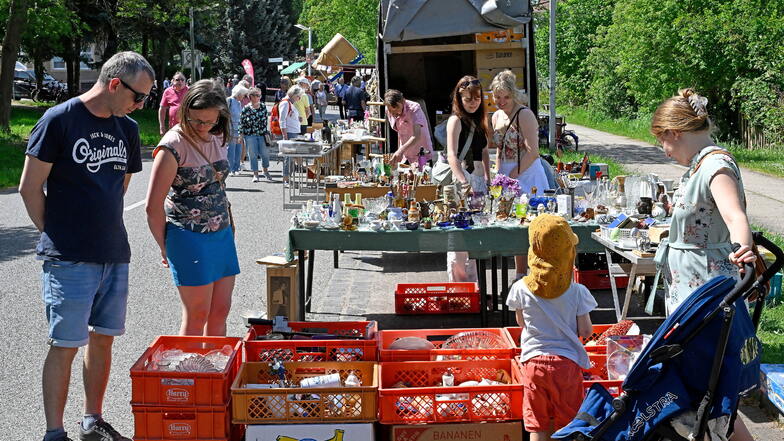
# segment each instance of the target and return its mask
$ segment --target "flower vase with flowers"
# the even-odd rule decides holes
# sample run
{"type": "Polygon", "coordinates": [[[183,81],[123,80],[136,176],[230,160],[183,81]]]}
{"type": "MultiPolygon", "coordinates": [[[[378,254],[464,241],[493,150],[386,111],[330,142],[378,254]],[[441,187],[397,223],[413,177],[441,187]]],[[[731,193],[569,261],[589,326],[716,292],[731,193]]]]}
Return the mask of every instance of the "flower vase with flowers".
{"type": "Polygon", "coordinates": [[[511,210],[514,201],[522,192],[518,181],[502,174],[497,174],[491,182],[490,187],[490,194],[492,199],[498,199],[497,209],[495,213],[497,219],[502,220],[507,219],[510,215],[511,210]]]}

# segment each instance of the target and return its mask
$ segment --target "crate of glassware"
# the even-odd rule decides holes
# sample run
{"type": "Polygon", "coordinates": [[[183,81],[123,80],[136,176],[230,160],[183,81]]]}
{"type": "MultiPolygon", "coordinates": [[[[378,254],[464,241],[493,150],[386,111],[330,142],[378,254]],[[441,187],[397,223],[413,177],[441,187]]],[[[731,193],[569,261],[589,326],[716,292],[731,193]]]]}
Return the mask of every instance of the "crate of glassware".
{"type": "Polygon", "coordinates": [[[131,405],[138,406],[226,406],[230,399],[230,386],[240,366],[242,342],[240,338],[229,337],[177,336],[159,336],[133,365],[130,370],[132,393],[131,405]]]}
{"type": "Polygon", "coordinates": [[[459,329],[423,329],[401,330],[385,330],[379,332],[379,361],[423,361],[447,359],[512,359],[515,354],[515,345],[505,330],[501,328],[489,328],[477,329],[467,328],[459,329]]]}
{"type": "Polygon", "coordinates": [[[276,362],[271,363],[251,362],[243,363],[231,389],[232,397],[233,423],[238,424],[348,422],[376,422],[378,382],[378,365],[374,362],[276,362]]]}

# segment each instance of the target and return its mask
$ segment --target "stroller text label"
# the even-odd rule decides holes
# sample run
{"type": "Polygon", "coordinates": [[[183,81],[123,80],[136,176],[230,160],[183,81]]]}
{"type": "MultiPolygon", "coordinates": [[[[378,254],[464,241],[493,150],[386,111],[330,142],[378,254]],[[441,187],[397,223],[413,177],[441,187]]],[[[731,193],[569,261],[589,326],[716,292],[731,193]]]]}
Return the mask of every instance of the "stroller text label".
{"type": "Polygon", "coordinates": [[[666,394],[647,407],[644,412],[641,412],[634,420],[629,431],[629,435],[632,436],[636,434],[640,429],[644,427],[645,422],[649,421],[652,419],[666,407],[674,402],[679,397],[671,392],[667,392],[666,394]]]}

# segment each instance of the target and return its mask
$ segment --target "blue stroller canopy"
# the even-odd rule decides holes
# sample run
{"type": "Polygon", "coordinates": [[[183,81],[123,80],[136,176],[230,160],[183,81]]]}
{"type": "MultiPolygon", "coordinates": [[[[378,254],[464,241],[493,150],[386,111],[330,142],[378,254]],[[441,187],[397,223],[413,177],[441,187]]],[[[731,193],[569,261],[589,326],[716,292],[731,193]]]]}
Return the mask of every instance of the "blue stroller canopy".
{"type": "MultiPolygon", "coordinates": [[[[712,279],[690,295],[658,329],[631,369],[621,388],[632,398],[622,413],[600,439],[606,441],[640,441],[655,428],[686,411],[697,409],[705,396],[722,325],[723,314],[716,314],[708,324],[689,341],[687,340],[710,314],[718,308],[723,299],[735,286],[737,280],[724,276],[719,276],[712,279]],[[653,353],[660,346],[683,344],[683,353],[663,361],[656,360],[653,353]]],[[[759,378],[761,344],[756,336],[754,325],[744,302],[741,297],[735,304],[735,313],[720,373],[720,379],[709,418],[734,415],[741,394],[757,387],[759,378]]],[[[600,426],[613,412],[613,397],[600,385],[594,384],[589,390],[578,414],[572,422],[551,436],[556,439],[572,439],[581,433],[590,439],[600,426]]]]}

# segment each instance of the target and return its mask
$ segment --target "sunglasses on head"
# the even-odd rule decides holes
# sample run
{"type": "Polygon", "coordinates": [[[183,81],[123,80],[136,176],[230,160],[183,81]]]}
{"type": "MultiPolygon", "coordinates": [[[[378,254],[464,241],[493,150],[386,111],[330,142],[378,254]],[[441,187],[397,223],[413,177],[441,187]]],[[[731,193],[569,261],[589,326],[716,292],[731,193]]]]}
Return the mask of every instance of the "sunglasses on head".
{"type": "Polygon", "coordinates": [[[120,82],[122,85],[133,93],[134,93],[134,102],[136,103],[140,103],[144,101],[148,98],[148,94],[141,93],[132,88],[131,86],[121,79],[118,78],[120,82]]]}
{"type": "Polygon", "coordinates": [[[470,80],[464,81],[459,84],[459,88],[462,89],[468,88],[470,86],[481,86],[481,82],[477,79],[473,79],[475,80],[470,80]]]}

